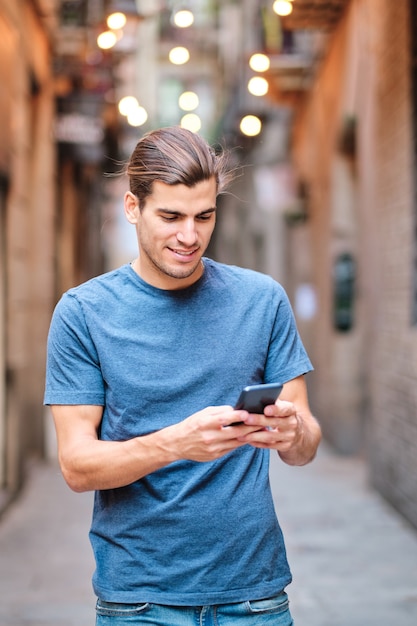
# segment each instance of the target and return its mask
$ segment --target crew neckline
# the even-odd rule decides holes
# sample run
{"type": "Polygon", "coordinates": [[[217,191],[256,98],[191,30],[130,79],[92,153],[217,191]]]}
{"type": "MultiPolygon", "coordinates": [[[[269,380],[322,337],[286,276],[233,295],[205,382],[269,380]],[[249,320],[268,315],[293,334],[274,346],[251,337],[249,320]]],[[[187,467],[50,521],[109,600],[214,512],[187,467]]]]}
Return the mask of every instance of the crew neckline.
{"type": "Polygon", "coordinates": [[[208,268],[210,264],[210,259],[202,256],[203,270],[203,274],[193,283],[186,287],[178,289],[165,289],[157,287],[146,281],[137,273],[133,267],[133,261],[129,262],[126,266],[130,271],[130,275],[144,288],[150,292],[152,292],[164,295],[168,297],[189,293],[194,291],[202,286],[206,281],[208,268]]]}

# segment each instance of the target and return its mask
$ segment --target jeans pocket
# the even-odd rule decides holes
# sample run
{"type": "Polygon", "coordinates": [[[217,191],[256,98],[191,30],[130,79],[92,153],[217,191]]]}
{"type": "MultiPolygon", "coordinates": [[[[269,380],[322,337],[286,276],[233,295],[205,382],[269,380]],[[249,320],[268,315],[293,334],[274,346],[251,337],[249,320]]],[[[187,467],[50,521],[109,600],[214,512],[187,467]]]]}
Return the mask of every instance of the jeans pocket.
{"type": "Polygon", "coordinates": [[[292,621],[289,610],[289,600],[286,592],[282,592],[279,594],[269,598],[245,602],[247,609],[251,614],[261,615],[272,614],[278,615],[283,614],[283,615],[287,614],[289,620],[288,622],[282,621],[283,625],[288,623],[288,626],[292,625],[292,621]]]}
{"type": "Polygon", "coordinates": [[[148,610],[151,604],[147,603],[129,604],[108,602],[98,599],[96,605],[96,612],[98,616],[109,617],[119,617],[119,618],[135,616],[142,614],[148,610]]]}

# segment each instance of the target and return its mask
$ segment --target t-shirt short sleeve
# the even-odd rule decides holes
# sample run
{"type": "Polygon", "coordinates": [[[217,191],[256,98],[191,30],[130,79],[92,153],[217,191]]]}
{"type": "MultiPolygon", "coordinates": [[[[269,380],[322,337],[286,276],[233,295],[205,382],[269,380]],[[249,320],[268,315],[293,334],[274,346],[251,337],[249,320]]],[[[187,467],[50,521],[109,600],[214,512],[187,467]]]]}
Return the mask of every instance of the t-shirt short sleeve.
{"type": "Polygon", "coordinates": [[[48,338],[47,374],[44,400],[45,404],[59,404],[74,405],[78,404],[103,405],[105,400],[104,385],[97,353],[83,314],[82,307],[76,297],[70,293],[65,293],[55,308],[51,323],[48,338]]]}

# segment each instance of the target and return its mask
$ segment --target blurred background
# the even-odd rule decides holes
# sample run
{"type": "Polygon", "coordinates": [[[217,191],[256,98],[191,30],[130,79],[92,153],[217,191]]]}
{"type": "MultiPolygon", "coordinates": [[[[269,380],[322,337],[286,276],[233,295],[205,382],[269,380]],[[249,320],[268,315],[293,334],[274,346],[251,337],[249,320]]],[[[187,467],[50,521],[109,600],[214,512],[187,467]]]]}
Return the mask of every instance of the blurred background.
{"type": "Polygon", "coordinates": [[[0,509],[5,508],[25,482],[28,460],[55,454],[43,398],[46,338],[53,307],[65,289],[135,258],[134,230],[124,221],[122,203],[127,180],[118,174],[139,138],[153,128],[179,124],[201,134],[213,145],[231,150],[234,164],[243,170],[229,194],[221,197],[217,230],[209,252],[215,259],[264,271],[282,283],[290,296],[302,337],[316,369],[308,378],[312,408],[321,422],[326,439],[339,453],[364,457],[372,484],[404,517],[417,527],[417,202],[416,190],[417,56],[417,0],[155,0],[0,0],[0,509]]]}

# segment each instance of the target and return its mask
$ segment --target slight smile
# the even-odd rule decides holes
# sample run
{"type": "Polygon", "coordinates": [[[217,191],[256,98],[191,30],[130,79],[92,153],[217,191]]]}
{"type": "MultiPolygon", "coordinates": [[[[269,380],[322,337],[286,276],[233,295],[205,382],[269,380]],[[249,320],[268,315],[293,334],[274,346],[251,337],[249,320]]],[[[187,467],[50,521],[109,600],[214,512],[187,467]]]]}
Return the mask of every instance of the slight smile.
{"type": "Polygon", "coordinates": [[[199,248],[195,249],[189,251],[185,250],[170,248],[171,247],[167,248],[174,254],[183,258],[184,258],[188,259],[192,257],[198,252],[199,248]]]}

